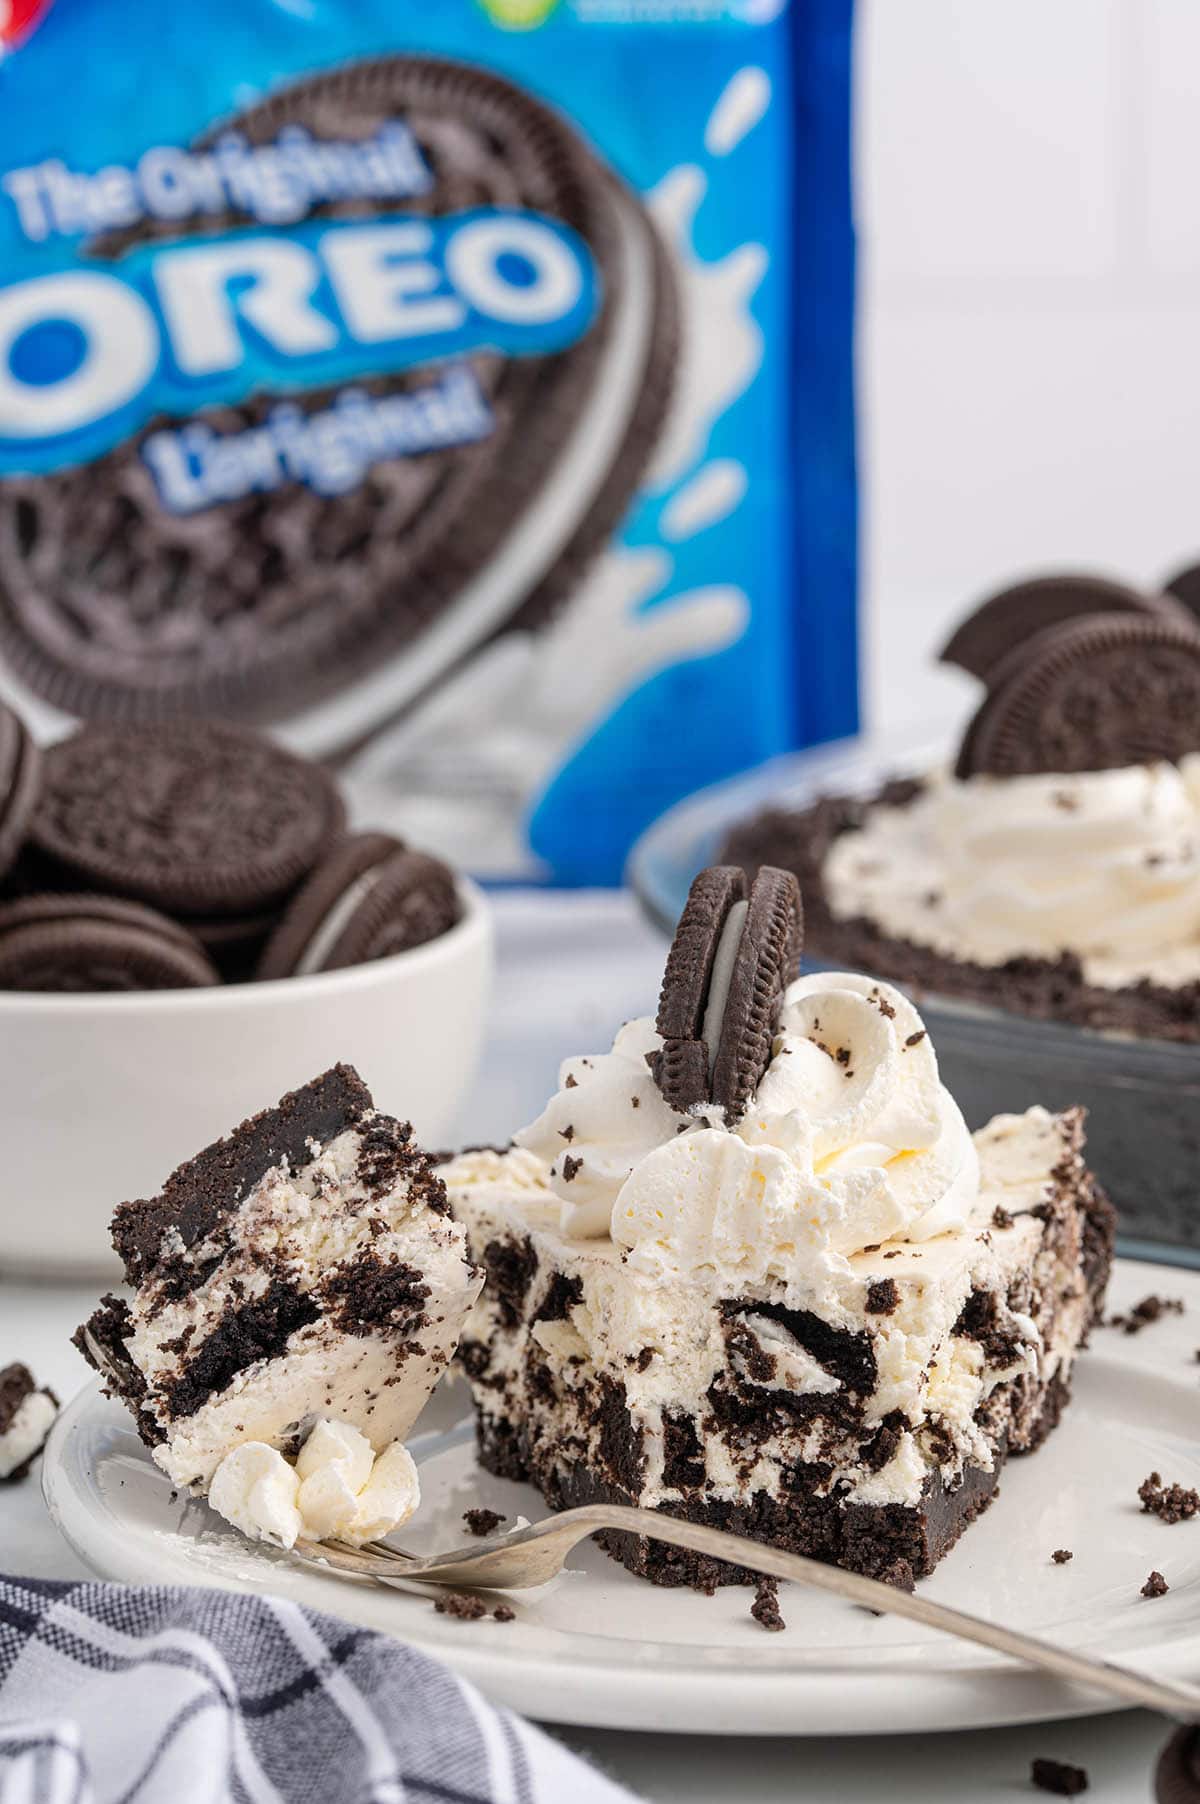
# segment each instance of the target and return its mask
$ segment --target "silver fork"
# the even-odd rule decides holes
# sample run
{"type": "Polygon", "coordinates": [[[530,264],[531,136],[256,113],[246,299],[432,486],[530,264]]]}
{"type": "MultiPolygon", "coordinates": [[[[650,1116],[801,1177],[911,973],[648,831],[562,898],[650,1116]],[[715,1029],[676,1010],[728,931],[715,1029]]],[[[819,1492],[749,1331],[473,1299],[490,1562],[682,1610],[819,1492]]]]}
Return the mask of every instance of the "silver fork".
{"type": "Polygon", "coordinates": [[[726,1561],[775,1578],[792,1580],[882,1613],[896,1615],[988,1648],[1130,1704],[1152,1709],[1183,1724],[1200,1724],[1200,1688],[1158,1680],[1112,1662],[1095,1659],[866,1577],[736,1535],[634,1507],[596,1504],[564,1512],[509,1534],[433,1556],[415,1556],[377,1541],[361,1548],[338,1542],[298,1541],[291,1556],[302,1564],[354,1579],[406,1588],[414,1582],[481,1589],[518,1589],[542,1585],[560,1573],[567,1555],[582,1541],[601,1530],[617,1530],[726,1561]]]}

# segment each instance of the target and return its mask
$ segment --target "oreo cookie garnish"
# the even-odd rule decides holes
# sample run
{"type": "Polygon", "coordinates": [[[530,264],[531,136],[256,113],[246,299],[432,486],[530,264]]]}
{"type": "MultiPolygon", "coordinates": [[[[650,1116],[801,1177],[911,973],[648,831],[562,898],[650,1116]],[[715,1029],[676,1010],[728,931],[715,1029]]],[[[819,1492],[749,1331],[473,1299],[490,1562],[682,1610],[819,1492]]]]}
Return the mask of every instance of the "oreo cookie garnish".
{"type": "Polygon", "coordinates": [[[198,941],[180,925],[152,909],[106,896],[42,894],[22,898],[0,906],[0,990],[70,993],[206,988],[219,982],[219,974],[198,941]]]}
{"type": "Polygon", "coordinates": [[[1041,632],[1010,654],[994,672],[990,691],[967,728],[955,770],[959,779],[983,774],[1001,777],[1095,771],[1163,760],[1173,762],[1200,748],[1200,633],[1156,619],[1110,614],[1069,621],[1041,632]]]}
{"type": "Polygon", "coordinates": [[[1065,622],[1098,615],[1113,614],[1161,620],[1184,628],[1192,623],[1186,610],[1174,596],[1145,592],[1104,577],[1082,573],[1062,573],[1027,580],[1004,588],[986,599],[958,626],[940,653],[940,661],[957,666],[991,686],[1003,661],[1036,634],[1065,622]]]}
{"type": "Polygon", "coordinates": [[[461,915],[454,873],[439,860],[410,849],[387,833],[371,832],[350,836],[338,842],[296,895],[265,947],[257,972],[259,979],[274,979],[338,969],[404,951],[440,936],[454,926],[461,915]]]}
{"type": "Polygon", "coordinates": [[[784,990],[797,973],[802,941],[802,908],[799,887],[793,874],[766,865],[758,872],[747,898],[744,872],[736,867],[711,867],[694,881],[669,954],[657,1020],[664,1046],[655,1063],[655,1079],[670,1106],[683,1114],[709,1102],[723,1110],[727,1120],[738,1120],[768,1065],[784,990]]]}
{"type": "Polygon", "coordinates": [[[305,877],[344,822],[343,805],[330,775],[253,733],[212,721],[184,720],[134,729],[89,725],[45,754],[42,796],[31,827],[31,840],[76,880],[189,916],[230,916],[265,908],[286,896],[305,877]]]}
{"type": "Polygon", "coordinates": [[[4,876],[14,865],[21,851],[39,793],[41,754],[26,727],[17,714],[0,701],[0,877],[4,876]]]}

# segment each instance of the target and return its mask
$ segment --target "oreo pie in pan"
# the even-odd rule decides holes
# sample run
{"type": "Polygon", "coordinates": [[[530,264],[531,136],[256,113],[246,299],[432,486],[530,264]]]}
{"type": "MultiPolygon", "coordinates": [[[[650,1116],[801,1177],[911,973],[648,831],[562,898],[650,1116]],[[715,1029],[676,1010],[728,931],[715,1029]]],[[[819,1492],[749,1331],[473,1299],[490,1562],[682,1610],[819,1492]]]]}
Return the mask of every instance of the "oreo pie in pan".
{"type": "MultiPolygon", "coordinates": [[[[391,202],[323,197],[273,235],[257,211],[220,204],[92,240],[90,261],[145,280],[158,299],[158,387],[170,409],[70,467],[0,480],[0,648],[29,689],[69,714],[136,721],[193,713],[288,723],[291,738],[316,754],[352,748],[503,629],[544,623],[612,532],[637,488],[669,405],[677,357],[677,299],[667,256],[644,208],[559,113],[487,70],[426,57],[392,56],[345,66],[293,84],[197,141],[218,156],[229,139],[314,163],[325,190],[356,144],[378,161],[391,202]]],[[[133,338],[146,322],[127,298],[133,338]]]]}
{"type": "Polygon", "coordinates": [[[769,809],[732,831],[723,856],[753,872],[764,861],[794,870],[805,888],[809,951],[819,959],[850,963],[927,990],[1058,1022],[1112,1030],[1152,1040],[1200,1042],[1200,633],[1195,616],[1174,594],[1146,595],[1097,578],[1049,578],[1020,585],[987,601],[953,636],[943,656],[977,676],[986,689],[951,768],[889,785],[866,797],[827,796],[800,810],[769,809]]]}

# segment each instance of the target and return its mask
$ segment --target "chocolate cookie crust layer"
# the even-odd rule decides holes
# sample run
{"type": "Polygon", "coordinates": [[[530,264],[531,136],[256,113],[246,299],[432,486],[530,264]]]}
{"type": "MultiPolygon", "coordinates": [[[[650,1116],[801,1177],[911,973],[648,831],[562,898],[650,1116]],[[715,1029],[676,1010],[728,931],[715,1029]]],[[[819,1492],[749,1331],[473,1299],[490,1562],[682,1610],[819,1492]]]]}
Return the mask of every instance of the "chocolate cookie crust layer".
{"type": "Polygon", "coordinates": [[[958,959],[929,947],[894,938],[867,916],[839,918],[832,913],[823,879],[824,864],[835,840],[860,828],[874,806],[904,807],[922,793],[921,781],[905,779],[887,783],[871,796],[829,796],[802,810],[767,808],[736,827],[723,844],[721,859],[742,866],[751,877],[764,863],[784,867],[797,875],[805,898],[807,952],[816,959],[848,969],[866,970],[920,992],[937,993],[1044,1020],[1179,1042],[1200,1042],[1200,981],[1172,988],[1144,980],[1120,990],[1088,983],[1080,958],[1067,952],[1053,960],[1025,954],[991,966],[958,959]]]}
{"type": "MultiPolygon", "coordinates": [[[[804,1491],[804,1482],[815,1475],[798,1469],[796,1494],[777,1499],[759,1491],[748,1503],[729,1503],[697,1498],[659,1509],[689,1522],[728,1531],[909,1589],[931,1571],[994,1498],[1009,1448],[999,1447],[992,1472],[969,1468],[959,1488],[949,1493],[934,1474],[918,1511],[896,1505],[846,1507],[838,1496],[818,1497],[804,1491]]],[[[606,1439],[616,1454],[612,1476],[605,1478],[580,1465],[572,1468],[565,1479],[548,1459],[539,1438],[523,1433],[476,1409],[480,1464],[498,1476],[535,1484],[553,1510],[562,1510],[598,1502],[636,1504],[637,1492],[621,1480],[621,1469],[636,1453],[623,1401],[614,1397],[608,1404],[606,1439]]],[[[598,1544],[629,1571],[663,1587],[688,1587],[709,1593],[722,1585],[757,1585],[760,1576],[749,1569],[624,1533],[607,1531],[596,1536],[598,1544]]],[[[1034,1452],[1057,1424],[1070,1395],[1065,1386],[1050,1388],[1029,1441],[1019,1452],[1034,1452]]]]}
{"type": "Polygon", "coordinates": [[[323,1144],[359,1122],[372,1106],[371,1094],[354,1068],[341,1063],[307,1085],[283,1098],[275,1108],[264,1110],[178,1168],[156,1198],[119,1205],[113,1220],[113,1244],[123,1263],[127,1282],[138,1285],[163,1264],[163,1239],[169,1234],[186,1249],[205,1239],[269,1169],[286,1159],[293,1170],[307,1165],[312,1157],[311,1143],[323,1144]]]}

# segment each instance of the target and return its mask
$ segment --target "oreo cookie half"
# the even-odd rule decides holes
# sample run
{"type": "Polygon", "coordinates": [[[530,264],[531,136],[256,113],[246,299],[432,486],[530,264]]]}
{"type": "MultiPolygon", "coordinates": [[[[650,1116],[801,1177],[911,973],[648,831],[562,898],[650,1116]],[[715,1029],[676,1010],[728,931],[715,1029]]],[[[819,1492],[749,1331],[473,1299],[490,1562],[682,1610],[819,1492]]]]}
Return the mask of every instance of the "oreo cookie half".
{"type": "Polygon", "coordinates": [[[1002,661],[1036,634],[1067,621],[1100,614],[1130,615],[1160,620],[1183,627],[1194,623],[1175,597],[1141,591],[1111,579],[1084,573],[1062,573],[1027,580],[1007,587],[986,599],[959,625],[939,655],[941,662],[955,665],[991,685],[1002,661]]]}
{"type": "Polygon", "coordinates": [[[1196,625],[1200,628],[1200,563],[1189,565],[1175,572],[1164,586],[1164,591],[1180,604],[1196,625]]]}
{"type": "MultiPolygon", "coordinates": [[[[487,348],[439,354],[424,366],[299,393],[286,382],[235,404],[214,404],[187,425],[187,446],[258,432],[270,470],[248,493],[194,508],[168,506],[161,485],[161,440],[182,422],[161,416],[84,468],[11,478],[0,485],[0,645],[32,691],[81,717],[144,721],[194,713],[292,723],[293,740],[320,755],[355,746],[419,697],[463,658],[506,627],[543,624],[619,526],[665,422],[678,357],[679,307],[670,260],[644,207],[559,112],[486,69],[422,56],[393,56],[346,66],[288,86],[197,141],[201,150],[230,130],[255,147],[289,132],[320,148],[404,128],[428,174],[428,186],[404,199],[402,216],[435,223],[498,209],[564,226],[586,245],[597,271],[596,316],[567,347],[506,356],[487,348]],[[366,459],[360,477],[331,494],[294,475],[276,442],[311,428],[343,425],[336,411],[415,399],[417,407],[457,405],[437,384],[452,380],[471,398],[472,431],[438,448],[366,459]]],[[[91,258],[258,223],[226,204],[181,224],[153,223],[90,243],[91,258]]],[[[370,218],[363,199],[320,201],[297,222],[370,218]]]]}
{"type": "Polygon", "coordinates": [[[107,992],[197,988],[218,984],[219,975],[199,943],[177,923],[151,909],[105,896],[58,894],[26,897],[0,907],[0,990],[52,992],[107,992]]]}
{"type": "Polygon", "coordinates": [[[45,755],[43,793],[30,830],[33,843],[77,880],[187,916],[238,916],[268,907],[288,895],[308,873],[344,823],[343,802],[327,773],[253,733],[219,723],[186,719],[173,724],[141,728],[87,727],[45,755]]]}
{"type": "Polygon", "coordinates": [[[41,755],[30,734],[17,714],[0,702],[0,877],[5,876],[13,867],[22,849],[39,792],[41,765],[41,755]]]}
{"type": "Polygon", "coordinates": [[[264,950],[256,975],[262,980],[308,975],[363,963],[409,949],[440,936],[456,924],[461,914],[454,874],[441,861],[405,847],[400,841],[385,833],[362,833],[339,842],[298,892],[264,950]]]}
{"type": "Polygon", "coordinates": [[[656,1064],[655,1077],[669,1105],[684,1113],[708,1102],[721,1108],[730,1122],[739,1119],[769,1063],[784,991],[798,972],[804,921],[799,887],[793,873],[766,866],[759,870],[747,898],[744,873],[736,867],[713,867],[695,879],[669,955],[657,1022],[665,1042],[656,1064]]]}
{"type": "Polygon", "coordinates": [[[1008,776],[1085,772],[1164,760],[1174,762],[1200,748],[1200,634],[1162,621],[1112,615],[1073,621],[1045,630],[1009,656],[995,672],[993,686],[968,727],[955,772],[961,778],[977,775],[1008,776]]]}
{"type": "Polygon", "coordinates": [[[747,910],[747,879],[740,867],[720,866],[701,871],[692,885],[667,958],[656,1023],[663,1045],[656,1064],[655,1079],[668,1103],[681,1114],[710,1098],[710,1051],[703,1038],[706,1006],[719,949],[739,935],[747,910]]]}

